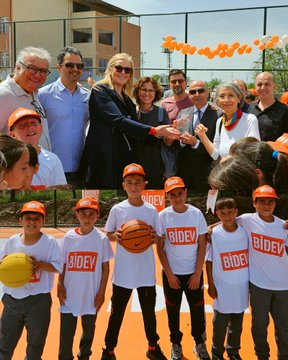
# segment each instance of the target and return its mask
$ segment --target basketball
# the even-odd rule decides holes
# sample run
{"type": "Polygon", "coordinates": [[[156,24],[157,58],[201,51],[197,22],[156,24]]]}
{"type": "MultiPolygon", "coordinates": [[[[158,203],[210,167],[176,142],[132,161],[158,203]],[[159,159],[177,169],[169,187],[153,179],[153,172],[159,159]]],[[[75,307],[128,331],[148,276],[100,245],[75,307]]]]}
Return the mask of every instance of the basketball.
{"type": "Polygon", "coordinates": [[[32,277],[32,270],[33,266],[32,259],[27,254],[23,253],[12,253],[3,258],[0,264],[0,281],[6,286],[13,288],[19,287],[24,285],[29,282],[32,277]]]}
{"type": "Polygon", "coordinates": [[[121,243],[124,248],[128,251],[132,253],[140,253],[146,250],[152,243],[151,226],[143,221],[139,220],[131,220],[124,224],[121,228],[122,232],[121,237],[121,243]]]}

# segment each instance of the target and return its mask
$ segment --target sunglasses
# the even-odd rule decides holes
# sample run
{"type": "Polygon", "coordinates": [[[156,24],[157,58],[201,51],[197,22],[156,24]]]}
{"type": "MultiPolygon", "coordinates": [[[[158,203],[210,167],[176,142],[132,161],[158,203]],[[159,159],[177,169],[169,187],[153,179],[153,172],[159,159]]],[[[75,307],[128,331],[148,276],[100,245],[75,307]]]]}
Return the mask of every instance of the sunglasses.
{"type": "Polygon", "coordinates": [[[74,68],[75,65],[78,70],[83,70],[84,66],[84,64],[82,63],[77,63],[69,62],[67,63],[61,64],[62,67],[63,65],[67,68],[71,68],[70,69],[74,68]]]}
{"type": "Polygon", "coordinates": [[[174,80],[170,80],[170,83],[174,85],[178,82],[180,84],[181,84],[187,80],[183,79],[176,79],[174,80]]]}
{"type": "Polygon", "coordinates": [[[133,70],[131,67],[124,67],[120,65],[115,65],[114,67],[116,71],[116,72],[121,73],[122,73],[123,69],[125,73],[126,74],[132,74],[133,70]]]}
{"type": "Polygon", "coordinates": [[[189,94],[194,95],[197,93],[199,94],[203,94],[206,90],[205,88],[198,88],[200,89],[195,89],[189,90],[189,94]]]}

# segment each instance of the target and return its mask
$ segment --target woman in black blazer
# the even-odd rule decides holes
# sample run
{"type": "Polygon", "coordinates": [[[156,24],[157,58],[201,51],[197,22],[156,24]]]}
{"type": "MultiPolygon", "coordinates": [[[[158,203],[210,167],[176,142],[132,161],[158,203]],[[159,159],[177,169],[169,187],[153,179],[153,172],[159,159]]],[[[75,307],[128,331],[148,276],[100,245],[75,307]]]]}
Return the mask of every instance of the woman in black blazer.
{"type": "Polygon", "coordinates": [[[178,138],[180,133],[168,125],[162,125],[157,127],[153,127],[137,122],[136,108],[130,97],[133,87],[133,62],[132,57],[125,53],[120,53],[115,55],[109,60],[105,73],[104,79],[96,83],[92,89],[89,103],[90,121],[90,125],[81,162],[79,172],[85,176],[85,184],[86,188],[95,189],[115,189],[122,188],[122,174],[123,170],[126,165],[136,161],[135,150],[135,142],[144,140],[150,136],[163,136],[167,137],[178,138]]]}

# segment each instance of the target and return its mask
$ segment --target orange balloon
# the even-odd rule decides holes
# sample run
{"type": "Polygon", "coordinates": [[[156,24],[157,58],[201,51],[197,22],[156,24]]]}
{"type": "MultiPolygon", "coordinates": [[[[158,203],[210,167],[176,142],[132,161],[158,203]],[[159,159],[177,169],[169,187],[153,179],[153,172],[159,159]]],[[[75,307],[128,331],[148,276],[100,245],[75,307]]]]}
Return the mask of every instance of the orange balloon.
{"type": "Polygon", "coordinates": [[[205,49],[201,48],[197,51],[200,56],[204,55],[204,50],[205,49]]]}
{"type": "Polygon", "coordinates": [[[184,44],[182,43],[184,42],[178,42],[176,45],[176,50],[178,51],[182,49],[184,44]]]}
{"type": "Polygon", "coordinates": [[[274,44],[273,41],[269,40],[266,45],[266,46],[268,49],[272,49],[274,44]]]}
{"type": "Polygon", "coordinates": [[[249,46],[247,46],[247,48],[245,50],[246,53],[248,54],[252,52],[252,48],[249,46]]]}
{"type": "Polygon", "coordinates": [[[278,42],[280,38],[278,34],[276,34],[271,37],[271,41],[274,43],[278,42]]]}
{"type": "Polygon", "coordinates": [[[177,42],[174,40],[172,40],[169,45],[168,47],[170,51],[174,51],[176,47],[177,42]]]}
{"type": "Polygon", "coordinates": [[[228,57],[232,57],[234,54],[234,49],[233,48],[229,48],[226,53],[227,58],[228,57]]]}
{"type": "Polygon", "coordinates": [[[258,46],[260,44],[260,40],[258,39],[254,39],[253,44],[254,42],[254,45],[258,46]]]}
{"type": "Polygon", "coordinates": [[[224,50],[220,50],[219,52],[219,56],[220,58],[224,58],[226,56],[226,52],[224,50]]]}
{"type": "Polygon", "coordinates": [[[228,44],[227,43],[223,43],[221,47],[222,50],[226,51],[228,48],[228,44]]]}
{"type": "Polygon", "coordinates": [[[206,47],[202,50],[204,51],[204,55],[207,56],[208,56],[208,55],[210,52],[210,48],[208,47],[206,47]]]}
{"type": "Polygon", "coordinates": [[[244,52],[244,50],[241,46],[240,49],[239,47],[237,51],[239,55],[242,55],[244,52]]]}
{"type": "Polygon", "coordinates": [[[242,44],[241,47],[244,51],[248,45],[246,44],[242,44]]]}
{"type": "Polygon", "coordinates": [[[173,40],[173,36],[171,35],[166,35],[165,39],[166,41],[171,42],[173,40]]]}
{"type": "Polygon", "coordinates": [[[259,45],[259,50],[262,51],[265,49],[265,43],[264,45],[263,43],[259,45]]]}
{"type": "Polygon", "coordinates": [[[213,52],[213,53],[216,57],[219,53],[219,49],[215,49],[213,52]]]}
{"type": "Polygon", "coordinates": [[[233,42],[231,45],[232,48],[235,49],[239,48],[240,44],[238,41],[237,42],[233,42]]]}
{"type": "Polygon", "coordinates": [[[192,55],[196,52],[197,48],[195,46],[191,46],[188,52],[191,56],[192,55]]]}
{"type": "Polygon", "coordinates": [[[163,49],[164,48],[168,48],[170,43],[168,41],[164,41],[162,44],[163,49]]]}
{"type": "Polygon", "coordinates": [[[213,52],[211,52],[207,55],[208,59],[213,59],[214,57],[214,56],[213,52]]]}

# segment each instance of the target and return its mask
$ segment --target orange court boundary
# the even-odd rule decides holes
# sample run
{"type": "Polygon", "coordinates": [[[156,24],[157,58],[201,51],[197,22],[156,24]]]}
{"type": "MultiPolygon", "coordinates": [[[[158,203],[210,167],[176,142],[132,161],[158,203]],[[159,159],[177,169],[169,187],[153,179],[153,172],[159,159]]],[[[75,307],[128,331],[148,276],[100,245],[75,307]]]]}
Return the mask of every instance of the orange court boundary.
{"type": "MultiPolygon", "coordinates": [[[[117,360],[143,360],[147,359],[145,355],[147,348],[147,342],[145,336],[142,318],[135,302],[137,295],[134,295],[128,305],[120,332],[118,344],[115,350],[117,360]]],[[[109,305],[112,289],[111,278],[113,270],[113,259],[110,268],[110,275],[107,287],[105,302],[97,318],[95,335],[92,350],[91,360],[100,360],[104,343],[104,339],[109,317],[109,305]]],[[[51,321],[42,360],[58,360],[59,335],[60,319],[58,310],[59,304],[56,293],[56,287],[57,275],[52,293],[53,301],[51,315],[51,321]]],[[[169,334],[166,311],[161,300],[160,309],[156,310],[158,335],[160,336],[160,345],[167,358],[169,359],[171,346],[169,339],[169,334]]],[[[183,336],[182,344],[184,356],[183,360],[192,360],[196,358],[192,351],[194,345],[194,341],[190,334],[191,329],[190,324],[190,317],[188,312],[181,312],[180,325],[183,336]]],[[[243,360],[249,360],[256,359],[253,348],[253,343],[250,330],[251,324],[251,318],[250,311],[244,315],[243,329],[240,354],[243,360]]],[[[13,360],[21,360],[25,357],[26,339],[25,330],[14,353],[13,360]]],[[[213,314],[209,312],[206,314],[207,350],[211,353],[212,321],[213,314]]],[[[268,339],[271,350],[270,358],[273,360],[277,358],[273,324],[272,326],[271,322],[268,331],[268,339]]],[[[44,228],[43,232],[52,235],[56,238],[61,238],[70,229],[66,228],[44,228]]],[[[78,321],[77,329],[74,340],[74,358],[77,359],[78,347],[81,334],[81,322],[78,321]]],[[[0,238],[8,238],[12,235],[21,231],[21,228],[1,228],[0,233],[0,238]]],[[[158,302],[161,297],[161,266],[156,255],[156,270],[157,288],[160,289],[160,296],[158,292],[158,302]]],[[[211,311],[211,306],[213,302],[205,289],[205,301],[208,311],[211,311]]],[[[0,306],[2,312],[2,302],[0,306]]],[[[115,250],[114,243],[113,250],[115,250]]]]}

